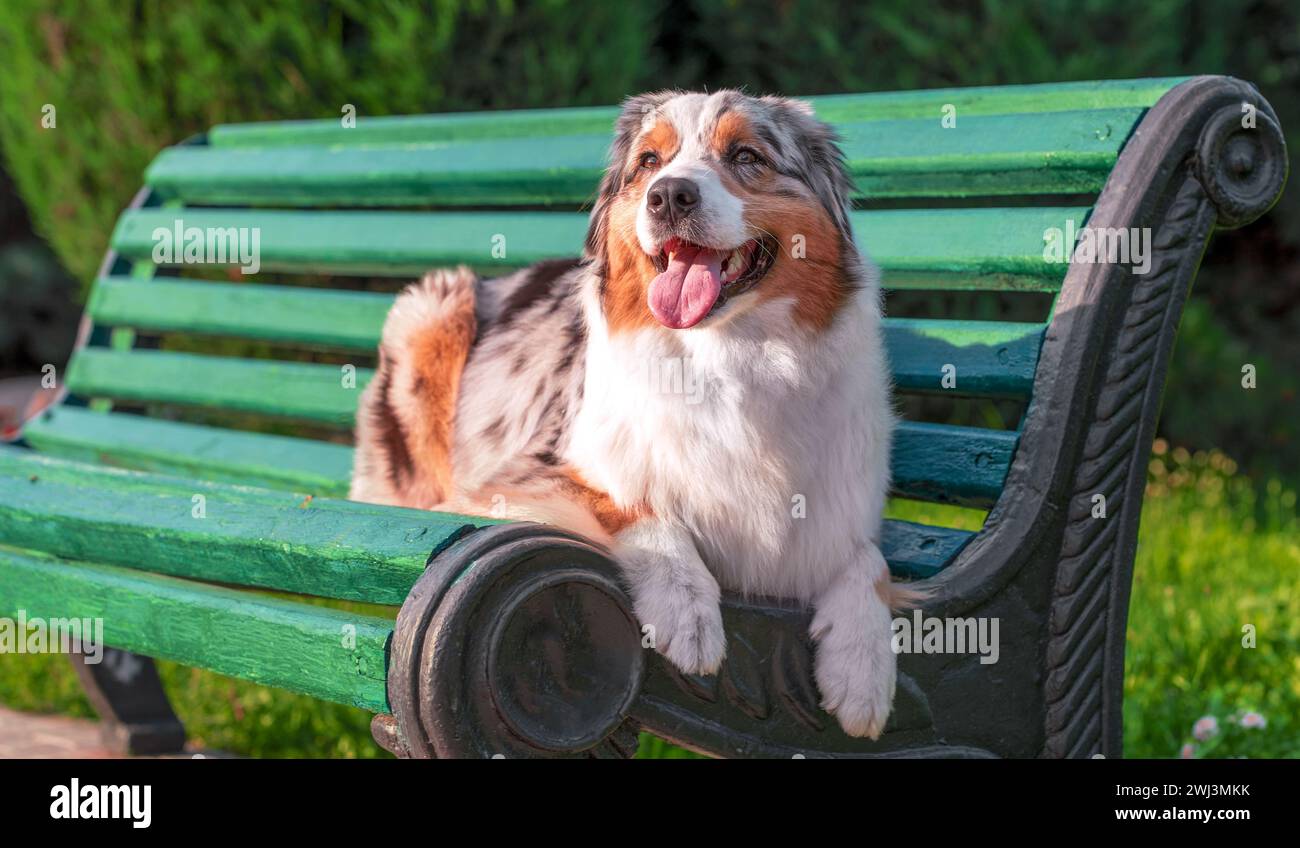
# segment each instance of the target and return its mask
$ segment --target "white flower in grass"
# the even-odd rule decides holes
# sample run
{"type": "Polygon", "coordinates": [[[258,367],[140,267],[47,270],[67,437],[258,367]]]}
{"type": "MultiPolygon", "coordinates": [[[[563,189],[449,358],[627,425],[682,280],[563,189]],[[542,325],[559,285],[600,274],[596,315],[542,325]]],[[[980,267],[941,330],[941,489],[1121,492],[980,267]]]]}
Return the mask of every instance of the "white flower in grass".
{"type": "Polygon", "coordinates": [[[1196,746],[1191,743],[1187,743],[1182,748],[1179,756],[1183,759],[1189,759],[1194,758],[1196,750],[1196,746]]]}
{"type": "Polygon", "coordinates": [[[1253,729],[1262,729],[1267,726],[1267,722],[1264,716],[1257,712],[1251,711],[1245,713],[1240,720],[1240,726],[1244,728],[1253,729]]]}
{"type": "Polygon", "coordinates": [[[1196,721],[1192,730],[1192,735],[1199,741],[1205,742],[1217,735],[1219,730],[1217,719],[1213,716],[1204,716],[1196,721]]]}

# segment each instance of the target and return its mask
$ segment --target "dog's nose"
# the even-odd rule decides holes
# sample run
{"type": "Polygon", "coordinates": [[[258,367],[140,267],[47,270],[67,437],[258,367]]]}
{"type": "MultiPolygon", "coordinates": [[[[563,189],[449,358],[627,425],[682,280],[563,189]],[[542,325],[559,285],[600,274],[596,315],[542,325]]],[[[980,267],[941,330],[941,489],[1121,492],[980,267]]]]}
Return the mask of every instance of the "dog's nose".
{"type": "Polygon", "coordinates": [[[699,187],[691,180],[680,178],[660,179],[651,189],[647,197],[647,207],[651,215],[657,219],[666,219],[670,224],[687,217],[699,204],[699,187]]]}

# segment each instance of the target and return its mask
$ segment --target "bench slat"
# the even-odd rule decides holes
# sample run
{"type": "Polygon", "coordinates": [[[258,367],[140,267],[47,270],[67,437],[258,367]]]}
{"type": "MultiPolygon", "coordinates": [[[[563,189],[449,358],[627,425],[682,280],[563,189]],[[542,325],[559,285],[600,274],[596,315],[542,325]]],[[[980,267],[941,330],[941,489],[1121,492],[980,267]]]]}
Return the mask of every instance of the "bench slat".
{"type": "Polygon", "coordinates": [[[308,605],[117,567],[0,550],[0,612],[11,617],[22,609],[29,619],[99,618],[103,620],[103,639],[108,645],[379,712],[388,710],[386,691],[386,649],[394,624],[383,618],[308,605]],[[344,633],[355,634],[355,645],[341,647],[344,633]]]}
{"type": "Polygon", "coordinates": [[[394,297],[382,293],[240,283],[221,283],[162,278],[145,280],[121,276],[98,279],[86,308],[97,324],[105,326],[128,326],[144,330],[181,332],[319,345],[340,349],[373,352],[378,344],[382,325],[394,297]]]}
{"type": "Polygon", "coordinates": [[[345,445],[288,436],[232,430],[136,415],[100,412],[64,404],[44,412],[24,426],[23,437],[39,451],[91,463],[225,482],[293,489],[326,496],[346,497],[352,466],[352,449],[345,445]]]}
{"type": "Polygon", "coordinates": [[[1045,326],[1041,324],[983,321],[887,318],[882,322],[896,389],[901,391],[959,395],[1028,398],[1031,394],[1045,326]],[[953,365],[954,385],[946,389],[942,383],[945,365],[953,365]]]}
{"type": "MultiPolygon", "coordinates": [[[[611,134],[618,108],[605,106],[556,109],[510,110],[395,117],[359,115],[355,127],[343,128],[337,115],[329,119],[218,125],[208,134],[211,145],[223,147],[317,144],[404,143],[511,138],[535,138],[592,133],[611,134]]],[[[959,119],[964,116],[1047,113],[1065,111],[1149,106],[1187,77],[937,89],[918,91],[828,95],[808,98],[822,119],[833,123],[868,120],[939,118],[945,105],[952,104],[959,119]]]]}
{"type": "MultiPolygon", "coordinates": [[[[47,412],[28,424],[23,434],[40,451],[84,461],[204,479],[294,489],[332,497],[346,497],[353,453],[349,446],[256,433],[228,430],[117,413],[101,413],[65,406],[47,412]]],[[[906,577],[927,577],[939,572],[974,535],[968,532],[901,521],[886,521],[882,548],[894,574],[906,577]]]]}
{"type": "MultiPolygon", "coordinates": [[[[245,230],[249,240],[257,229],[262,270],[414,276],[436,266],[465,263],[484,269],[516,267],[544,259],[579,255],[587,226],[586,215],[568,212],[454,212],[230,210],[149,208],[128,211],[118,220],[111,246],[129,260],[151,261],[155,252],[155,229],[173,232],[179,219],[184,229],[245,230]]],[[[1017,287],[1019,278],[1035,279],[1027,286],[1057,290],[1069,266],[1044,259],[1044,235],[1048,229],[1085,224],[1087,207],[1019,207],[855,212],[851,217],[858,239],[890,280],[919,278],[932,283],[936,277],[982,278],[991,289],[1017,287]]]]}
{"type": "Polygon", "coordinates": [[[431,551],[455,538],[468,525],[476,527],[500,523],[492,520],[418,510],[381,507],[290,492],[130,472],[41,456],[25,450],[0,449],[0,536],[7,545],[44,551],[57,556],[131,567],[182,577],[387,605],[400,605],[424,569],[431,551]],[[200,495],[203,516],[194,515],[200,495]]]}
{"type": "MultiPolygon", "coordinates": [[[[376,347],[392,297],[388,294],[249,284],[228,284],[165,279],[141,280],[128,277],[108,277],[99,279],[87,309],[99,324],[149,330],[189,332],[328,346],[348,350],[371,352],[376,347]]],[[[900,390],[944,392],[961,395],[1029,397],[1044,325],[1001,322],[885,318],[884,331],[896,385],[900,390]],[[958,369],[955,389],[943,389],[940,382],[944,364],[954,364],[958,369]]]]}
{"type": "MultiPolygon", "coordinates": [[[[173,147],[163,151],[149,167],[144,181],[166,199],[206,205],[347,206],[441,205],[454,206],[581,204],[592,200],[607,158],[608,131],[580,135],[383,145],[284,146],[234,149],[200,146],[173,147]]],[[[857,198],[1089,193],[1099,191],[1143,108],[1127,108],[1032,115],[963,116],[959,128],[943,126],[938,112],[925,118],[850,122],[837,125],[847,166],[856,183],[857,198]]]]}
{"type": "Polygon", "coordinates": [[[351,426],[361,391],[374,373],[368,369],[356,369],[356,387],[345,387],[341,366],[271,360],[254,360],[154,350],[121,351],[104,348],[83,348],[69,364],[66,381],[71,392],[87,397],[106,397],[138,401],[150,401],[248,412],[347,427],[351,426]]]}
{"type": "Polygon", "coordinates": [[[895,489],[907,497],[928,501],[982,508],[990,508],[1000,494],[1018,442],[1018,433],[920,422],[902,422],[896,432],[892,460],[895,489]]]}

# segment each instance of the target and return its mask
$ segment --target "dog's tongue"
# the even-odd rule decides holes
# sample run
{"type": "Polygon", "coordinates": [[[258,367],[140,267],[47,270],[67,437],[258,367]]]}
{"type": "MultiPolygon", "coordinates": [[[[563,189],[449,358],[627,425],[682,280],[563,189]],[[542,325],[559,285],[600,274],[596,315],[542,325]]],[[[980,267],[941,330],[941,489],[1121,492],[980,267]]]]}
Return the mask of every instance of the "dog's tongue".
{"type": "Polygon", "coordinates": [[[669,261],[667,269],[653,279],[649,288],[648,299],[651,310],[656,318],[667,327],[674,329],[689,328],[700,322],[709,313],[721,292],[721,257],[719,252],[682,243],[669,261]]]}

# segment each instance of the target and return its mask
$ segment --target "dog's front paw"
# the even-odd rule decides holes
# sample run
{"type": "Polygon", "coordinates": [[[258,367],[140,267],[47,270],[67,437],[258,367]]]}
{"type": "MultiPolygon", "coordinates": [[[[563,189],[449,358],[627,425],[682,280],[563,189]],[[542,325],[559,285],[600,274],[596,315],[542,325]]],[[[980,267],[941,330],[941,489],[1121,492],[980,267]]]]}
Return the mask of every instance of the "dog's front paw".
{"type": "Polygon", "coordinates": [[[701,559],[689,534],[667,522],[651,519],[634,524],[619,535],[617,555],[630,589],[637,616],[652,646],[684,673],[706,675],[718,672],[725,654],[726,640],[721,613],[721,592],[718,583],[701,559]]]}
{"type": "Polygon", "coordinates": [[[835,715],[845,732],[851,736],[877,739],[884,730],[894,698],[897,658],[893,650],[891,614],[881,587],[888,578],[887,564],[874,543],[864,543],[855,559],[847,565],[814,601],[815,611],[809,632],[816,643],[815,675],[824,709],[835,715]]]}
{"type": "Polygon", "coordinates": [[[876,632],[864,626],[862,621],[841,620],[832,624],[819,613],[814,619],[812,633],[818,643],[815,664],[815,674],[824,709],[836,717],[844,731],[850,736],[877,739],[883,731],[890,713],[895,692],[896,676],[896,657],[892,649],[888,632],[876,632]]]}
{"type": "Polygon", "coordinates": [[[717,594],[678,584],[673,586],[660,586],[649,592],[644,592],[636,604],[638,617],[644,627],[649,627],[654,648],[682,671],[689,674],[706,675],[716,673],[720,668],[725,654],[726,638],[717,594]]]}

